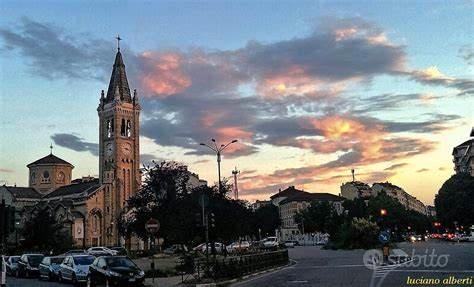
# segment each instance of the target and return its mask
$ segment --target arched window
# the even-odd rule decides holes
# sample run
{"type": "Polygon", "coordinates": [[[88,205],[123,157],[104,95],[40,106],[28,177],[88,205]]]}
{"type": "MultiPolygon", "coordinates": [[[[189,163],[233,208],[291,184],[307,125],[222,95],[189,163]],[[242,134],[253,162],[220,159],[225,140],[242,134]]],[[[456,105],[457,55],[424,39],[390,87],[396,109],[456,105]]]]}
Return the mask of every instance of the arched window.
{"type": "Polygon", "coordinates": [[[125,136],[126,134],[126,130],[125,119],[122,119],[121,124],[121,136],[125,136]]]}
{"type": "Polygon", "coordinates": [[[131,124],[130,120],[127,120],[126,131],[126,136],[129,137],[131,136],[131,124]]]}

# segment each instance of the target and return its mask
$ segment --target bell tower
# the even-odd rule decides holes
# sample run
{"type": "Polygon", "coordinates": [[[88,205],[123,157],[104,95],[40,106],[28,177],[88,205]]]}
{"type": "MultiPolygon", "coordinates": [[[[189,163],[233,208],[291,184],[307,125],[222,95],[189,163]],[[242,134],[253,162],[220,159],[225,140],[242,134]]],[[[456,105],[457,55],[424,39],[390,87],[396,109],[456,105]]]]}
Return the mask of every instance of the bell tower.
{"type": "MultiPolygon", "coordinates": [[[[139,169],[140,165],[139,150],[139,118],[141,109],[138,100],[136,90],[131,94],[119,45],[117,51],[108,88],[106,95],[102,89],[99,105],[97,109],[99,118],[99,179],[104,188],[104,209],[103,224],[105,232],[105,245],[119,245],[118,220],[120,213],[125,206],[128,198],[137,192],[141,181],[139,169]]],[[[118,44],[121,39],[117,36],[118,44]]]]}

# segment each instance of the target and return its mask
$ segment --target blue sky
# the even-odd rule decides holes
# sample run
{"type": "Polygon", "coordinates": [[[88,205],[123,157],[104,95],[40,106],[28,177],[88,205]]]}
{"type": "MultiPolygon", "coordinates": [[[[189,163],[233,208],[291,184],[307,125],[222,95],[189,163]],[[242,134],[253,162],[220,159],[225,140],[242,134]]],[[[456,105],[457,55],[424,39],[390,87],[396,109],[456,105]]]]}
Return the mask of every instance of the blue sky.
{"type": "Polygon", "coordinates": [[[3,1],[0,5],[0,102],[2,114],[0,181],[27,185],[27,164],[48,153],[50,141],[55,147],[55,153],[75,165],[74,176],[96,175],[98,171],[97,157],[88,148],[98,142],[98,120],[96,112],[100,90],[106,89],[115,52],[114,36],[120,33],[131,88],[137,88],[143,100],[141,151],[145,158],[172,159],[185,163],[212,183],[216,178],[213,158],[196,147],[196,142],[214,136],[224,140],[236,137],[243,142],[223,161],[223,175],[228,176],[236,164],[242,171],[242,193],[249,199],[264,198],[279,187],[293,184],[310,191],[338,193],[340,184],[346,180],[350,169],[356,167],[363,181],[390,180],[429,204],[441,183],[453,172],[450,154],[453,146],[467,139],[472,124],[473,4],[468,1],[290,1],[41,1],[3,1]],[[389,169],[395,164],[404,164],[398,169],[389,169]],[[203,122],[194,128],[191,122],[203,122]],[[333,51],[319,51],[321,46],[333,51]]]}

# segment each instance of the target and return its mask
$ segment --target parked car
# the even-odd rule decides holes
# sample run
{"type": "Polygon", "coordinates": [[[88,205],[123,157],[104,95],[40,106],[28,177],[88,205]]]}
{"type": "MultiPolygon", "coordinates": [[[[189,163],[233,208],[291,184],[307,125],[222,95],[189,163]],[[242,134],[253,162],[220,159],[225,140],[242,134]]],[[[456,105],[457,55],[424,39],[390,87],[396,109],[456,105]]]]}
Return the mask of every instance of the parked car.
{"type": "Polygon", "coordinates": [[[145,277],[145,272],[138,267],[131,259],[125,256],[105,256],[96,258],[92,265],[90,267],[87,279],[87,286],[96,286],[99,284],[105,284],[105,286],[119,286],[142,285],[145,277]]]}
{"type": "Polygon", "coordinates": [[[65,255],[83,254],[87,254],[87,251],[82,249],[73,249],[75,250],[70,250],[65,253],[65,255]]]}
{"type": "Polygon", "coordinates": [[[173,244],[162,251],[166,254],[170,254],[168,255],[174,254],[186,252],[188,251],[186,246],[178,244],[173,244]]]}
{"type": "Polygon", "coordinates": [[[283,247],[289,248],[293,248],[298,245],[298,241],[294,240],[289,240],[285,241],[283,245],[285,246],[283,247]]]}
{"type": "Polygon", "coordinates": [[[67,281],[71,282],[75,285],[82,282],[86,282],[89,270],[89,266],[93,263],[96,258],[95,256],[83,254],[85,255],[73,255],[67,256],[64,260],[60,265],[59,269],[58,274],[59,281],[67,281]]]}
{"type": "Polygon", "coordinates": [[[277,237],[268,237],[264,239],[263,238],[261,247],[265,249],[277,249],[279,244],[277,237]]]}
{"type": "Polygon", "coordinates": [[[16,276],[19,277],[35,277],[39,275],[39,271],[38,268],[44,256],[45,255],[39,254],[23,254],[18,261],[18,266],[16,276]]]}
{"type": "MultiPolygon", "coordinates": [[[[223,243],[217,242],[215,242],[214,245],[216,253],[222,253],[224,248],[226,248],[226,247],[223,243]]],[[[212,243],[208,243],[208,247],[206,249],[206,245],[204,242],[201,246],[199,251],[205,254],[207,250],[210,253],[212,253],[212,243]]]]}
{"type": "Polygon", "coordinates": [[[5,259],[6,271],[7,275],[14,276],[16,276],[18,267],[18,262],[20,258],[20,256],[9,256],[9,257],[5,259]]]}
{"type": "Polygon", "coordinates": [[[128,256],[128,252],[127,252],[126,248],[125,248],[121,246],[118,246],[114,247],[110,247],[109,249],[116,251],[117,251],[117,254],[115,255],[128,256]]]}
{"type": "Polygon", "coordinates": [[[55,280],[59,278],[59,275],[60,265],[63,261],[65,258],[65,256],[55,256],[53,257],[44,257],[40,265],[39,266],[39,273],[40,279],[46,279],[49,281],[55,280]]]}
{"type": "Polygon", "coordinates": [[[246,252],[250,247],[250,243],[247,241],[237,241],[239,242],[234,242],[227,246],[227,252],[231,253],[235,253],[246,252]]]}
{"type": "Polygon", "coordinates": [[[118,251],[110,249],[106,247],[92,247],[87,250],[87,253],[91,255],[98,256],[117,255],[118,253],[118,251]]]}

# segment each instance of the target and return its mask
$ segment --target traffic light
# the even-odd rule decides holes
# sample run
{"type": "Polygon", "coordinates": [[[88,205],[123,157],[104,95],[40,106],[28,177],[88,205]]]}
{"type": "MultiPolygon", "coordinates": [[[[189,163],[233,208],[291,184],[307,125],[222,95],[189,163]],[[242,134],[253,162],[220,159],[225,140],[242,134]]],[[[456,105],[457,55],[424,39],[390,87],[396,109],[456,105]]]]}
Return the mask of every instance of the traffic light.
{"type": "Polygon", "coordinates": [[[213,228],[215,228],[215,214],[211,212],[210,215],[210,226],[213,228]]]}

